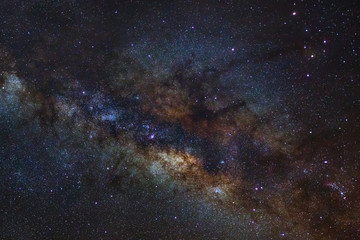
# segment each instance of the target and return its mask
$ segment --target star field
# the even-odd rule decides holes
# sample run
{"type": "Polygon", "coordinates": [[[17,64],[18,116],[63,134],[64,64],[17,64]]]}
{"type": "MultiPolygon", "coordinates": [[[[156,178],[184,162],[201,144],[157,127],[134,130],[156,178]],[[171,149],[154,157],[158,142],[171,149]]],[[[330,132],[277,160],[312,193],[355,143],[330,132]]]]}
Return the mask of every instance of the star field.
{"type": "Polygon", "coordinates": [[[0,218],[0,239],[360,239],[359,145],[360,7],[353,1],[188,1],[1,1],[0,6],[0,218]]]}

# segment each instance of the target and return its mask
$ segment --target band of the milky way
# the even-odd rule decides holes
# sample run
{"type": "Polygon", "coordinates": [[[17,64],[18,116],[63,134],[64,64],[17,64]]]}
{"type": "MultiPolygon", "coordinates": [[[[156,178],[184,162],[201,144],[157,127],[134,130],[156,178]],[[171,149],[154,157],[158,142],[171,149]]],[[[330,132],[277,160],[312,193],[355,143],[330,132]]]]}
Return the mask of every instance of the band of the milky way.
{"type": "Polygon", "coordinates": [[[5,0],[0,2],[0,219],[0,239],[360,239],[359,144],[359,98],[360,10],[356,1],[281,1],[205,0],[191,1],[16,1],[5,0]]]}

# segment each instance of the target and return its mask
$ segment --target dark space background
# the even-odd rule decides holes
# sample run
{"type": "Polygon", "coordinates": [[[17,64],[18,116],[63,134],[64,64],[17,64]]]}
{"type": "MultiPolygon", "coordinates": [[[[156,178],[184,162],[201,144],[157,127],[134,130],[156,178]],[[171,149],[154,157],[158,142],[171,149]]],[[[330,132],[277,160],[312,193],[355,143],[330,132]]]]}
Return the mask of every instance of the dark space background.
{"type": "Polygon", "coordinates": [[[277,1],[209,0],[189,1],[36,1],[1,0],[0,8],[0,239],[360,239],[360,165],[359,161],[360,111],[360,6],[358,1],[311,0],[277,1]]]}

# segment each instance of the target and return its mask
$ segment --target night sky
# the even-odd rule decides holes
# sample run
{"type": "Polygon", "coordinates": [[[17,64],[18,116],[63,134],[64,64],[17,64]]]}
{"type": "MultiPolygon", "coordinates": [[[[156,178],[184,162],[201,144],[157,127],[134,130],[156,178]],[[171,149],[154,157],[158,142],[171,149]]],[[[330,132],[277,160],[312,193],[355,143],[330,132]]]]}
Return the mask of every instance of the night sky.
{"type": "Polygon", "coordinates": [[[360,239],[360,1],[310,0],[219,0],[147,1],[1,0],[0,8],[0,239],[259,239],[340,239],[360,239]]]}

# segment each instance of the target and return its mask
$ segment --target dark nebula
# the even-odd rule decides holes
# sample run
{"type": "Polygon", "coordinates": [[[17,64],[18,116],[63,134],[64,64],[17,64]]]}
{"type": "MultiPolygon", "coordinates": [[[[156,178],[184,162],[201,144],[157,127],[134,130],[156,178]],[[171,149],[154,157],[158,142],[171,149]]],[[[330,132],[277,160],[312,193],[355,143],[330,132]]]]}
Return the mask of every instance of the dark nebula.
{"type": "Polygon", "coordinates": [[[356,1],[258,1],[229,0],[189,1],[74,1],[2,0],[0,7],[0,239],[315,239],[360,239],[360,105],[360,7],[356,1]]]}

